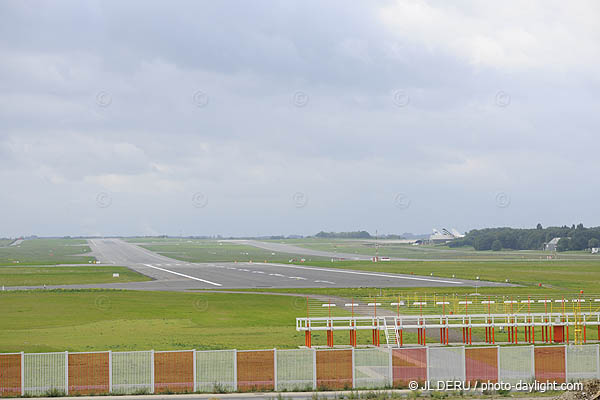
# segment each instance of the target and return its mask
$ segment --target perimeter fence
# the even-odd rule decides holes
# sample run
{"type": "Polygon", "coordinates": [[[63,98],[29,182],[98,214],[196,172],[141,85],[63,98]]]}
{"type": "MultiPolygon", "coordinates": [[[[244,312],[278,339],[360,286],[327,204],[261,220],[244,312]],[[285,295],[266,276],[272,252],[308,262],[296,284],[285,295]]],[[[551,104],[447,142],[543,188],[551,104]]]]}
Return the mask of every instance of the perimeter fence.
{"type": "Polygon", "coordinates": [[[523,382],[573,382],[600,377],[600,349],[598,344],[578,346],[545,346],[423,347],[395,348],[375,347],[369,348],[270,350],[174,351],[99,352],[77,353],[67,352],[26,354],[22,353],[0,354],[0,396],[80,395],[211,392],[284,391],[297,391],[358,388],[379,389],[394,387],[406,387],[410,384],[441,381],[512,383],[523,382]]]}

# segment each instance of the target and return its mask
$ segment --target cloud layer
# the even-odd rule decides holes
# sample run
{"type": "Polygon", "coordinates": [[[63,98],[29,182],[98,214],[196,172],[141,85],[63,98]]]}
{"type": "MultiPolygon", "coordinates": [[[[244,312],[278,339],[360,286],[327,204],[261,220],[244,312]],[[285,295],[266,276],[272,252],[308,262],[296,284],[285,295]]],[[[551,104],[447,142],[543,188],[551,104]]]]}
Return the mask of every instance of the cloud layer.
{"type": "Polygon", "coordinates": [[[248,235],[364,229],[381,232],[422,232],[444,226],[461,230],[492,225],[600,224],[595,200],[598,196],[597,134],[600,120],[600,32],[598,3],[546,1],[490,3],[400,0],[381,2],[243,2],[61,1],[50,4],[13,1],[0,2],[0,178],[2,182],[0,236],[83,234],[205,234],[248,235]]]}

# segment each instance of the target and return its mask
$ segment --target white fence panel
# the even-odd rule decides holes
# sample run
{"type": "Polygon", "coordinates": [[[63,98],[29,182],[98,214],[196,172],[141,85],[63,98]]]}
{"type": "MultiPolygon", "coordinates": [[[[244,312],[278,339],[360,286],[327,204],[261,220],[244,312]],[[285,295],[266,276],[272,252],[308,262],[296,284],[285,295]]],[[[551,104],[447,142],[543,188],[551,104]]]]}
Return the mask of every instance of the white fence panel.
{"type": "Polygon", "coordinates": [[[113,392],[125,394],[136,393],[152,393],[152,352],[148,351],[138,351],[136,352],[112,352],[112,378],[113,392]]]}
{"type": "Polygon", "coordinates": [[[450,380],[456,380],[465,381],[465,370],[464,347],[445,348],[443,347],[438,348],[434,347],[430,347],[427,365],[428,365],[429,377],[430,382],[450,380]]]}
{"type": "Polygon", "coordinates": [[[389,349],[375,348],[373,349],[355,349],[355,368],[354,372],[355,380],[355,386],[358,388],[383,388],[390,385],[390,368],[389,364],[390,360],[389,349]]]}
{"type": "Polygon", "coordinates": [[[598,345],[571,346],[567,346],[566,352],[567,360],[567,381],[577,381],[587,379],[592,379],[598,377],[598,352],[598,345]]]}
{"type": "Polygon", "coordinates": [[[24,392],[29,395],[37,395],[50,394],[49,391],[55,391],[64,393],[65,389],[65,353],[48,353],[24,354],[24,392]]]}
{"type": "Polygon", "coordinates": [[[235,374],[236,362],[236,354],[235,350],[225,350],[221,351],[196,351],[196,391],[216,393],[236,390],[236,378],[235,374]]]}
{"type": "Polygon", "coordinates": [[[277,389],[280,391],[296,391],[311,390],[313,386],[313,350],[305,349],[299,350],[277,350],[277,389]]]}
{"type": "Polygon", "coordinates": [[[533,381],[535,378],[533,355],[533,347],[529,346],[524,347],[499,347],[499,378],[500,382],[516,383],[519,381],[533,381]]]}

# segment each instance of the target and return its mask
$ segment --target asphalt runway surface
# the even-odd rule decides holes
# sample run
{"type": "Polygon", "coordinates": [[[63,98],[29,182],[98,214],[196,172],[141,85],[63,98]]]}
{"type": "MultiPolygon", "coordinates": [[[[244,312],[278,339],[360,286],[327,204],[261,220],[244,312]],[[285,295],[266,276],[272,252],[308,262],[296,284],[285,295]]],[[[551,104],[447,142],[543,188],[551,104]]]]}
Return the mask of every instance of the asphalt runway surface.
{"type": "Polygon", "coordinates": [[[507,284],[433,277],[372,272],[331,268],[314,267],[303,265],[269,263],[231,262],[196,263],[183,262],[163,256],[133,244],[117,239],[94,239],[89,241],[94,256],[102,263],[126,266],[154,279],[152,282],[143,282],[118,284],[134,288],[147,287],[152,289],[175,290],[198,289],[288,288],[347,287],[426,287],[505,286],[507,284]]]}
{"type": "MultiPolygon", "coordinates": [[[[152,278],[152,281],[118,283],[47,286],[46,289],[63,288],[103,288],[145,290],[180,291],[199,289],[225,289],[328,288],[393,287],[502,287],[511,285],[502,283],[422,276],[340,269],[334,268],[312,267],[308,265],[244,262],[227,262],[193,263],[176,260],[159,254],[119,239],[92,239],[88,241],[92,252],[85,254],[96,257],[101,264],[124,266],[152,278]]],[[[10,289],[32,289],[37,287],[13,287],[10,289]]]]}

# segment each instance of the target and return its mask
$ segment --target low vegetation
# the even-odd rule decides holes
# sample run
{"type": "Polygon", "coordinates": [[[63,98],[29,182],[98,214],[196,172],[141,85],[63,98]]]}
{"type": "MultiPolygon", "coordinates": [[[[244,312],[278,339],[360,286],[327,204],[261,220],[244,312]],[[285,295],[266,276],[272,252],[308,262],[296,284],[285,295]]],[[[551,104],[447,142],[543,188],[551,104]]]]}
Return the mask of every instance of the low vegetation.
{"type": "Polygon", "coordinates": [[[48,267],[20,267],[10,266],[0,267],[0,287],[21,286],[66,285],[77,284],[137,282],[150,280],[151,279],[125,267],[113,266],[94,266],[48,267]],[[118,274],[118,277],[114,277],[113,274],[118,274]]]}

